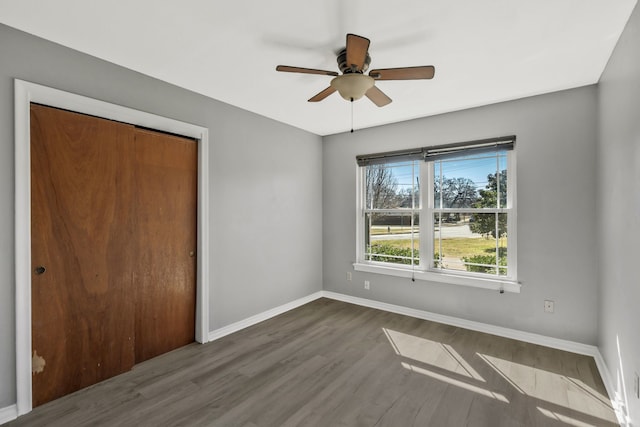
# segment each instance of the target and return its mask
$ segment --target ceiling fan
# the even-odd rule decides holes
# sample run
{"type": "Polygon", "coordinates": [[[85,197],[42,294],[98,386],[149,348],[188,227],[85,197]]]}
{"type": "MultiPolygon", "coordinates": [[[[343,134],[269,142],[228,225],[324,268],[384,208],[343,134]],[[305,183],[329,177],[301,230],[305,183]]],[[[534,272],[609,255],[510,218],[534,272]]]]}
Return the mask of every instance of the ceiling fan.
{"type": "Polygon", "coordinates": [[[353,34],[346,34],[346,48],[341,51],[337,57],[338,66],[342,74],[337,73],[339,72],[280,65],[276,67],[276,71],[333,76],[330,86],[308,100],[310,102],[318,102],[324,99],[336,91],[345,99],[352,102],[365,96],[380,108],[393,101],[387,95],[375,86],[375,81],[386,80],[405,80],[432,79],[436,69],[432,66],[422,66],[395,68],[377,69],[371,70],[368,75],[363,74],[368,68],[371,60],[368,51],[370,39],[353,34]]]}

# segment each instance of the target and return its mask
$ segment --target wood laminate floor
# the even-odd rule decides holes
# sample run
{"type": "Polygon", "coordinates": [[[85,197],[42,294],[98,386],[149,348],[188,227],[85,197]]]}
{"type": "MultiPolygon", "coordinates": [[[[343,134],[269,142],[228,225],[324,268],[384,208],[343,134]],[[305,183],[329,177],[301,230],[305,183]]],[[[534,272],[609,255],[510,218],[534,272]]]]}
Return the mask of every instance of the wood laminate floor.
{"type": "Polygon", "coordinates": [[[489,426],[617,426],[616,419],[597,369],[592,358],[504,338],[327,299],[320,299],[209,344],[192,344],[135,366],[132,371],[44,405],[8,424],[12,426],[286,426],[489,426]]]}

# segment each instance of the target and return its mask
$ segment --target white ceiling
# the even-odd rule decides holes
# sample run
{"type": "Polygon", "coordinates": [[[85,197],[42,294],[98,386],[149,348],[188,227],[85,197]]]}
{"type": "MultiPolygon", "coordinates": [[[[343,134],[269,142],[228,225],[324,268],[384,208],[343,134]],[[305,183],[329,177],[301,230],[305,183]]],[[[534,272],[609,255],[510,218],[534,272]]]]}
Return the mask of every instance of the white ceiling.
{"type": "Polygon", "coordinates": [[[335,56],[344,45],[347,32],[370,38],[371,69],[434,64],[437,73],[432,81],[380,81],[375,84],[394,100],[389,106],[378,108],[365,98],[353,103],[355,128],[363,128],[596,83],[637,1],[631,0],[349,0],[302,1],[298,0],[233,0],[224,2],[207,0],[116,0],[99,2],[82,0],[0,0],[0,22],[8,25],[179,86],[320,135],[344,132],[351,128],[351,105],[336,93],[318,104],[306,100],[329,85],[330,76],[277,73],[274,68],[279,64],[338,71],[335,56]]]}

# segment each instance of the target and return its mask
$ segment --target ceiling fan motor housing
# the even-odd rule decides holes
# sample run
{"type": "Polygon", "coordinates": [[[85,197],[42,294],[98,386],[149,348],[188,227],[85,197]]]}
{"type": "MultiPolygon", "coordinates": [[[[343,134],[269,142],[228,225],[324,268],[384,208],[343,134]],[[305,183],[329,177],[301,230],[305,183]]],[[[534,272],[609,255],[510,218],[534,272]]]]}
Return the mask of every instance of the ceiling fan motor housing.
{"type": "Polygon", "coordinates": [[[371,58],[368,52],[367,52],[365,60],[361,70],[354,70],[351,66],[347,64],[347,59],[346,61],[347,56],[346,47],[340,51],[337,57],[337,61],[339,69],[343,74],[356,73],[361,74],[367,70],[371,62],[371,58]]]}

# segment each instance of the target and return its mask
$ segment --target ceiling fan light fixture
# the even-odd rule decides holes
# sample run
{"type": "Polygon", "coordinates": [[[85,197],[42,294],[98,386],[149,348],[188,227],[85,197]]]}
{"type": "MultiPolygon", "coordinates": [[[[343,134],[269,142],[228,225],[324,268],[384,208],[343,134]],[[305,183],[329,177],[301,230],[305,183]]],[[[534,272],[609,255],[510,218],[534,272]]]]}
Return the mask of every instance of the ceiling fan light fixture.
{"type": "Polygon", "coordinates": [[[329,85],[335,89],[336,89],[343,98],[348,101],[361,99],[369,89],[374,86],[374,80],[372,77],[358,73],[354,73],[352,74],[344,74],[334,78],[329,85]]]}

